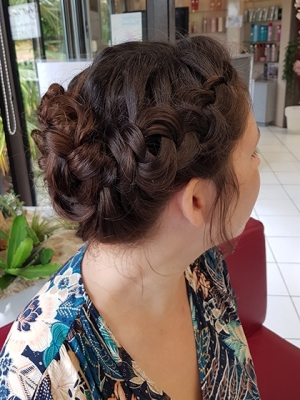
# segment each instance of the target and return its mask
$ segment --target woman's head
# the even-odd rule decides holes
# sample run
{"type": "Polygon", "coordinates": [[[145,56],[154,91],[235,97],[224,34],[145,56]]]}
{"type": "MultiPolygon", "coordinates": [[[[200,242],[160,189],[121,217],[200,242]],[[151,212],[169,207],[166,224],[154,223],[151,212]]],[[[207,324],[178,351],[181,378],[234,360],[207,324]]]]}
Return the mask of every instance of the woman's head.
{"type": "Polygon", "coordinates": [[[66,92],[57,84],[52,85],[44,96],[38,109],[39,129],[32,134],[41,153],[40,166],[44,173],[53,205],[58,214],[64,218],[79,223],[78,235],[84,240],[106,243],[133,243],[146,237],[158,220],[171,198],[193,178],[213,181],[216,196],[213,202],[212,225],[218,226],[220,241],[228,238],[228,215],[238,198],[238,185],[232,162],[232,152],[245,131],[250,108],[247,89],[230,63],[230,57],[221,45],[206,36],[190,39],[185,39],[174,44],[151,42],[131,42],[107,48],[98,55],[92,65],[73,79],[66,92]]]}

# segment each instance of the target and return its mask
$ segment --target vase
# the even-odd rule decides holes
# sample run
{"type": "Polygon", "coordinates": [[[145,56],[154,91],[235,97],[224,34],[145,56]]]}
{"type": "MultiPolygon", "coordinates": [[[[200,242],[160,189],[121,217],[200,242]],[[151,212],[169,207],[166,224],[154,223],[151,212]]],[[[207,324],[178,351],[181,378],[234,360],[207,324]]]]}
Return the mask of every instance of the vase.
{"type": "Polygon", "coordinates": [[[300,106],[300,75],[297,76],[298,90],[298,103],[300,106]]]}
{"type": "Polygon", "coordinates": [[[289,133],[296,134],[300,134],[300,105],[295,105],[297,106],[289,106],[285,108],[285,115],[287,119],[287,128],[289,132],[289,133]]]}

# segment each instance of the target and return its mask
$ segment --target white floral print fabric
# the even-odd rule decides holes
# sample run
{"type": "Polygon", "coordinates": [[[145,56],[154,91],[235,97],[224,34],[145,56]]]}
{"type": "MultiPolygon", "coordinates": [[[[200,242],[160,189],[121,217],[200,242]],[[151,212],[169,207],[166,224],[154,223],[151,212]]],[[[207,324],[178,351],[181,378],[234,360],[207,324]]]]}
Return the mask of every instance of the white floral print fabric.
{"type": "MultiPolygon", "coordinates": [[[[81,279],[81,262],[85,251],[85,246],[60,269],[44,286],[21,313],[13,325],[6,342],[0,354],[0,400],[84,400],[116,400],[170,400],[169,396],[149,380],[137,364],[119,344],[86,293],[81,279]]],[[[235,299],[229,281],[226,264],[222,259],[218,249],[212,249],[203,255],[187,268],[185,274],[195,338],[203,400],[260,400],[252,361],[246,339],[237,315],[235,299]]]]}

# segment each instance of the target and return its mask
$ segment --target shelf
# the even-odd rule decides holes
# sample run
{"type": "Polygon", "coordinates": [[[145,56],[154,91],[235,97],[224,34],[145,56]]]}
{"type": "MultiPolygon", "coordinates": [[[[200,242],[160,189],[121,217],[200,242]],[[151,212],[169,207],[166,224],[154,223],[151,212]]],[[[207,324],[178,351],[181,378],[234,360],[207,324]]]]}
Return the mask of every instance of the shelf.
{"type": "Polygon", "coordinates": [[[222,9],[218,10],[204,10],[190,11],[189,14],[194,14],[209,13],[221,12],[225,12],[228,10],[226,9],[222,9]]]}
{"type": "Polygon", "coordinates": [[[276,20],[270,20],[258,21],[254,20],[256,21],[243,21],[243,24],[262,24],[273,23],[277,23],[275,24],[282,22],[282,20],[278,20],[280,19],[276,20]]]}
{"type": "Polygon", "coordinates": [[[245,52],[247,53],[242,53],[248,56],[253,57],[253,63],[256,64],[277,64],[279,63],[278,59],[277,61],[255,61],[254,58],[254,53],[253,53],[245,52]]]}
{"type": "Polygon", "coordinates": [[[278,61],[253,61],[255,65],[256,64],[278,64],[278,61]]]}
{"type": "Polygon", "coordinates": [[[222,31],[224,32],[209,32],[205,33],[201,32],[197,33],[190,33],[189,35],[190,37],[205,36],[223,35],[227,34],[226,33],[226,31],[222,31]]]}
{"type": "Polygon", "coordinates": [[[246,1],[244,0],[244,4],[255,3],[271,3],[271,5],[276,5],[278,4],[274,4],[274,0],[248,0],[246,1]]]}
{"type": "Polygon", "coordinates": [[[276,43],[280,43],[280,41],[276,40],[272,40],[274,41],[243,41],[243,43],[254,44],[269,44],[276,43]]]}

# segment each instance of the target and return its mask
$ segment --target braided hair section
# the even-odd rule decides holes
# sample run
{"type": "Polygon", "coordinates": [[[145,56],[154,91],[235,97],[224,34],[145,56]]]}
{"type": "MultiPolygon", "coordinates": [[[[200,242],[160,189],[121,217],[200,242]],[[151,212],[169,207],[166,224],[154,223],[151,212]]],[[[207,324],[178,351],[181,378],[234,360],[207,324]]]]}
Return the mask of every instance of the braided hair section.
{"type": "MultiPolygon", "coordinates": [[[[237,141],[245,130],[243,119],[249,111],[248,93],[231,64],[229,56],[222,46],[207,37],[196,40],[186,39],[175,44],[148,42],[131,42],[108,48],[101,52],[90,67],[74,78],[66,91],[58,84],[51,85],[38,108],[39,129],[31,133],[41,153],[39,160],[54,208],[61,217],[79,224],[78,234],[85,242],[94,240],[104,243],[132,243],[145,238],[156,224],[162,212],[174,194],[194,177],[213,180],[218,190],[215,204],[219,204],[223,191],[231,202],[235,192],[224,188],[224,182],[232,181],[230,188],[234,187],[234,176],[230,167],[230,155],[237,141]]],[[[227,208],[226,199],[221,204],[227,208]]]]}

